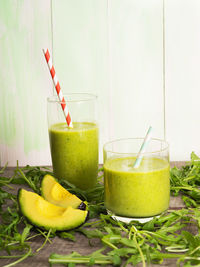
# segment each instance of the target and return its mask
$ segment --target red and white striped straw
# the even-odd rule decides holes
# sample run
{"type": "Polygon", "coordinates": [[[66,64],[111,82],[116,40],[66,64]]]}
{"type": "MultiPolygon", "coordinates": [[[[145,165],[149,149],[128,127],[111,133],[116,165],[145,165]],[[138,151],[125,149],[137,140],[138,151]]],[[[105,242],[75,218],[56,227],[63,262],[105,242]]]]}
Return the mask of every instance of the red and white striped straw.
{"type": "Polygon", "coordinates": [[[62,93],[60,85],[55,72],[54,65],[53,67],[52,62],[50,54],[48,50],[49,49],[43,49],[43,52],[46,59],[46,61],[48,65],[53,82],[59,99],[61,102],[62,110],[63,110],[66,121],[69,127],[73,128],[72,120],[71,119],[68,108],[67,107],[66,102],[62,93]]]}

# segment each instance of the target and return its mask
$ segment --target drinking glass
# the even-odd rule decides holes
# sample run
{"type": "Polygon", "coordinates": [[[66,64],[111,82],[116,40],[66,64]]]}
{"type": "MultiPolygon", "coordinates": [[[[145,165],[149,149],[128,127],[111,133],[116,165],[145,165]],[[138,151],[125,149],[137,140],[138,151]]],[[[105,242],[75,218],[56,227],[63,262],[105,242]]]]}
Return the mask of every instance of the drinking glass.
{"type": "Polygon", "coordinates": [[[73,125],[73,128],[69,128],[68,126],[61,106],[62,102],[58,100],[57,96],[48,97],[47,107],[48,123],[49,136],[51,154],[54,176],[59,179],[64,179],[81,189],[86,190],[95,186],[97,180],[98,168],[98,135],[97,110],[97,96],[85,93],[79,93],[77,94],[70,94],[64,95],[65,100],[70,113],[73,125]]]}
{"type": "Polygon", "coordinates": [[[112,214],[114,218],[126,222],[136,219],[141,222],[145,222],[167,210],[169,205],[170,193],[170,177],[169,172],[170,168],[169,163],[169,148],[168,143],[163,140],[157,139],[151,139],[148,145],[145,153],[142,153],[142,160],[138,168],[133,167],[144,138],[130,138],[111,141],[105,144],[103,149],[104,155],[104,177],[105,199],[105,206],[108,212],[112,214]]]}

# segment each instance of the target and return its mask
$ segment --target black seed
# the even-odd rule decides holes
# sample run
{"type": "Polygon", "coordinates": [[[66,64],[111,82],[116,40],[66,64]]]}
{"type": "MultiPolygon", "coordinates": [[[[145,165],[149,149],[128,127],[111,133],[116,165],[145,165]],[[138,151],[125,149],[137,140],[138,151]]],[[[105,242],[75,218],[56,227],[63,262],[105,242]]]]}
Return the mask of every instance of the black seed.
{"type": "Polygon", "coordinates": [[[86,208],[86,204],[84,202],[80,202],[82,203],[78,206],[78,209],[83,210],[87,209],[86,208]]]}

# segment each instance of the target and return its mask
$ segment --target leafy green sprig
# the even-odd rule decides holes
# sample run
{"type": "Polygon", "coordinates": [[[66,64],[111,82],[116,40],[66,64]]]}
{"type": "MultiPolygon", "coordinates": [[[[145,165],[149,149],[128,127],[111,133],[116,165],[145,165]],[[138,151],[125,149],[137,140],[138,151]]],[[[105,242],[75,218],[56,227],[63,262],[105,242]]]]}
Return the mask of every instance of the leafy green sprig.
{"type": "Polygon", "coordinates": [[[48,232],[31,225],[20,214],[17,202],[16,195],[12,193],[12,184],[16,184],[25,185],[37,193],[40,193],[40,181],[46,173],[52,174],[51,170],[39,167],[35,167],[27,166],[23,168],[16,167],[13,177],[9,178],[3,176],[5,168],[0,171],[0,214],[1,218],[0,231],[0,251],[5,252],[0,258],[17,259],[6,266],[12,266],[20,262],[29,256],[33,255],[45,246],[46,242],[51,242],[51,237],[58,236],[69,240],[76,241],[76,233],[79,232],[87,237],[90,245],[90,239],[96,238],[100,240],[103,248],[88,255],[81,255],[76,252],[66,255],[59,255],[55,253],[48,258],[51,265],[59,263],[67,264],[72,267],[78,264],[95,265],[93,264],[106,265],[127,266],[128,264],[135,265],[141,262],[143,266],[153,263],[162,263],[164,259],[171,258],[177,259],[177,265],[182,266],[196,266],[200,265],[200,212],[199,204],[200,200],[199,190],[200,180],[200,158],[192,153],[190,162],[185,166],[179,169],[175,167],[171,171],[171,193],[176,196],[181,195],[187,207],[179,210],[172,210],[158,218],[154,218],[152,221],[142,224],[136,221],[126,224],[113,220],[110,215],[106,214],[104,206],[104,190],[102,182],[103,176],[102,172],[97,185],[93,190],[83,191],[70,184],[62,180],[62,185],[89,203],[90,216],[90,220],[81,227],[72,231],[55,233],[50,230],[48,232]],[[42,246],[33,252],[31,248],[30,241],[37,237],[38,235],[43,236],[44,240],[42,246]],[[187,229],[192,224],[195,232],[191,234],[187,229]]]}
{"type": "Polygon", "coordinates": [[[68,264],[72,264],[69,266],[75,266],[75,264],[85,264],[89,265],[96,264],[107,264],[127,266],[129,264],[135,265],[142,261],[143,266],[149,263],[162,263],[164,259],[175,258],[177,259],[177,263],[180,267],[181,262],[185,266],[189,266],[200,264],[199,256],[200,252],[199,221],[199,216],[196,209],[183,209],[179,210],[174,210],[169,213],[165,214],[158,218],[155,217],[152,221],[142,224],[136,221],[132,221],[129,225],[112,219],[110,215],[101,214],[100,219],[96,222],[89,222],[77,230],[85,235],[90,240],[94,238],[97,238],[101,240],[103,248],[95,253],[87,255],[81,255],[74,252],[68,255],[53,254],[48,258],[51,265],[59,263],[68,264]],[[196,228],[197,234],[193,235],[184,228],[191,224],[191,220],[196,228]]]}
{"type": "Polygon", "coordinates": [[[174,196],[181,194],[183,200],[187,207],[198,207],[200,204],[200,159],[193,151],[191,154],[191,161],[187,165],[180,168],[175,167],[171,169],[170,177],[171,181],[171,191],[174,196]]]}

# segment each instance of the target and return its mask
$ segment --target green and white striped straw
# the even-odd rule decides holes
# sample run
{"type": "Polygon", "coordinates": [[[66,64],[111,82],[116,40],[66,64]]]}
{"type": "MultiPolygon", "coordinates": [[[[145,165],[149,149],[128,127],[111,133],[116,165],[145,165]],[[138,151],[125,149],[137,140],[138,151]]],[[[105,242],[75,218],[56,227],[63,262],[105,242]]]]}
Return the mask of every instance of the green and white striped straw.
{"type": "Polygon", "coordinates": [[[144,153],[149,142],[151,138],[152,127],[150,126],[147,133],[145,137],[142,145],[140,149],[136,159],[134,163],[133,168],[138,168],[140,165],[142,158],[143,158],[142,153],[144,153]]]}

